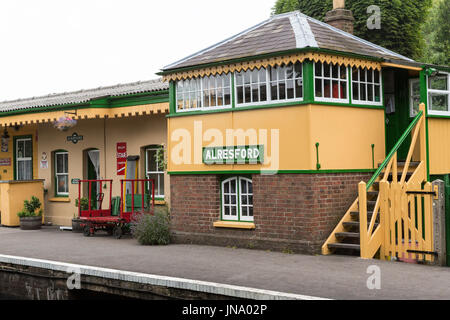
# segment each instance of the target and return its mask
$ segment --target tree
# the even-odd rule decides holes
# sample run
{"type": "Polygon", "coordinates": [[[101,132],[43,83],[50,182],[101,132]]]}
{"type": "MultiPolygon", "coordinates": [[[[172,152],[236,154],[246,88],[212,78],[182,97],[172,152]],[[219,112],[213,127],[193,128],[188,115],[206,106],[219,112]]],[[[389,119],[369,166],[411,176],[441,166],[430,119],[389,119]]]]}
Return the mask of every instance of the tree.
{"type": "MultiPolygon", "coordinates": [[[[354,31],[355,35],[364,39],[401,54],[416,59],[420,59],[423,55],[425,46],[425,42],[421,28],[427,16],[431,4],[431,0],[346,0],[346,8],[352,11],[355,18],[354,31]],[[367,26],[367,21],[373,13],[367,13],[367,8],[372,5],[380,6],[381,14],[381,29],[370,30],[367,26]]],[[[323,21],[325,16],[328,11],[332,10],[332,0],[277,0],[273,10],[274,15],[295,10],[299,10],[303,13],[316,19],[323,21]]]]}
{"type": "Polygon", "coordinates": [[[441,65],[450,65],[450,41],[449,37],[450,31],[450,0],[433,0],[433,5],[428,19],[423,28],[423,32],[426,43],[425,53],[423,59],[424,62],[441,65]]]}

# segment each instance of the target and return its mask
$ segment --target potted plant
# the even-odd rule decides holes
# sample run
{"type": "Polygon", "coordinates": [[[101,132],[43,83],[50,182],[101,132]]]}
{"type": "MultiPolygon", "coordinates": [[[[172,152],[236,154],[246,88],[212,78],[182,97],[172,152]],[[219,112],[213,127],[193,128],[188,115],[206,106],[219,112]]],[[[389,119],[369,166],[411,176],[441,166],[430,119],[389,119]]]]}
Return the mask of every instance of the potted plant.
{"type": "MultiPolygon", "coordinates": [[[[79,233],[83,232],[83,228],[81,226],[82,221],[83,220],[79,219],[79,214],[77,213],[78,214],[74,214],[74,218],[72,220],[72,232],[79,233]]],[[[88,210],[89,206],[89,200],[86,198],[81,198],[81,210],[83,211],[88,210]]],[[[79,199],[76,199],[75,201],[75,205],[78,209],[80,205],[79,203],[79,199]]]]}
{"type": "Polygon", "coordinates": [[[33,196],[30,201],[26,200],[24,202],[24,209],[17,214],[20,219],[20,228],[23,230],[36,230],[41,229],[42,223],[42,215],[41,202],[37,197],[33,196]]]}

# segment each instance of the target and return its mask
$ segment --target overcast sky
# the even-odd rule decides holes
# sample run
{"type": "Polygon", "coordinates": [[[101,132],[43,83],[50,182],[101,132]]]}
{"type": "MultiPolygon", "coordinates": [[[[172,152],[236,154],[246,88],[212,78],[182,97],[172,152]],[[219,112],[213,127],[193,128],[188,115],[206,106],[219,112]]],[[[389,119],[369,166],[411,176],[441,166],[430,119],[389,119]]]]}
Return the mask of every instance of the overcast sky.
{"type": "Polygon", "coordinates": [[[155,78],[162,67],[225,39],[270,17],[270,12],[276,0],[187,0],[158,0],[1,0],[0,5],[0,101],[29,97],[151,79],[155,78]]]}

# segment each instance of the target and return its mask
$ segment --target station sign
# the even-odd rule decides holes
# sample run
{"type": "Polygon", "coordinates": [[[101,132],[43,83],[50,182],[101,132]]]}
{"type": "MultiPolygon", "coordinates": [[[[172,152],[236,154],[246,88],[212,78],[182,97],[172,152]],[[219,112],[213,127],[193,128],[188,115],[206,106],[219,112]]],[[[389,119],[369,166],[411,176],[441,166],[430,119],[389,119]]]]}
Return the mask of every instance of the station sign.
{"type": "Polygon", "coordinates": [[[203,148],[203,163],[208,165],[219,164],[264,164],[264,145],[252,145],[250,146],[243,146],[221,147],[207,147],[203,148]]]}

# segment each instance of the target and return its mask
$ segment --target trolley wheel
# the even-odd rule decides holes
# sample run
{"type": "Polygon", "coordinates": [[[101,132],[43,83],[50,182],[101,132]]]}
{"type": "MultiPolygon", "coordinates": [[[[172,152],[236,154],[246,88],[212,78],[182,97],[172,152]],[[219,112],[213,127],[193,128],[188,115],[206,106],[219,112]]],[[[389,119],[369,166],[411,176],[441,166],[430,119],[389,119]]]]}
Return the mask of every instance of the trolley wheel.
{"type": "Polygon", "coordinates": [[[121,239],[122,235],[123,235],[123,231],[121,227],[122,226],[116,226],[115,228],[114,226],[113,232],[113,236],[117,239],[121,239]]]}
{"type": "Polygon", "coordinates": [[[91,230],[90,226],[86,225],[83,229],[83,234],[86,238],[87,237],[91,236],[91,230]]]}

